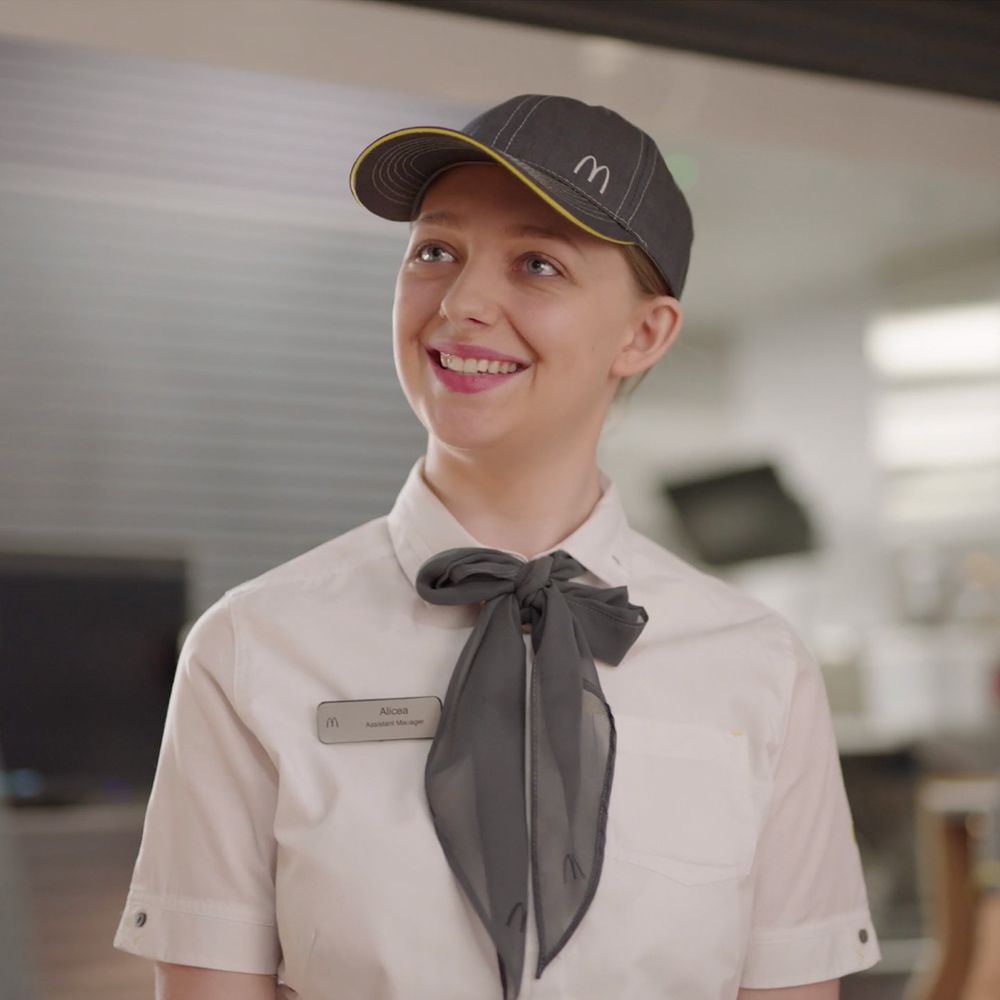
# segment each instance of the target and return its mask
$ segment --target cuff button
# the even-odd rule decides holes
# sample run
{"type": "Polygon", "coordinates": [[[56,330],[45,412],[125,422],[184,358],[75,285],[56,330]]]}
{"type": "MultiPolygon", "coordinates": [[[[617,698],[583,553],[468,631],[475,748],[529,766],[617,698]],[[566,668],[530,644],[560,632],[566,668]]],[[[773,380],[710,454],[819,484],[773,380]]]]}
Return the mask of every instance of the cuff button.
{"type": "Polygon", "coordinates": [[[862,928],[858,934],[859,938],[862,943],[867,943],[869,935],[867,929],[862,928]]]}
{"type": "Polygon", "coordinates": [[[135,914],[133,919],[135,926],[142,927],[146,923],[147,915],[144,911],[140,911],[135,914]]]}

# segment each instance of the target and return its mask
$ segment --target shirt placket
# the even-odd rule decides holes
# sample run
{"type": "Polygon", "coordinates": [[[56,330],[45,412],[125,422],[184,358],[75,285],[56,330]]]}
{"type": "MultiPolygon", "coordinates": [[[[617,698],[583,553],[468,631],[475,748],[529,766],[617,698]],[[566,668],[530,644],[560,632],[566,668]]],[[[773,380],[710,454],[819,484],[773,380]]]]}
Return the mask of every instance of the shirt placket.
{"type": "MultiPolygon", "coordinates": [[[[524,727],[525,803],[529,845],[531,842],[531,803],[530,798],[531,776],[531,679],[534,663],[530,632],[526,632],[522,637],[526,647],[525,664],[525,723],[524,727]]],[[[529,1000],[533,996],[534,970],[537,964],[538,946],[534,907],[530,860],[527,890],[527,912],[524,966],[522,972],[519,1000],[529,1000]]]]}

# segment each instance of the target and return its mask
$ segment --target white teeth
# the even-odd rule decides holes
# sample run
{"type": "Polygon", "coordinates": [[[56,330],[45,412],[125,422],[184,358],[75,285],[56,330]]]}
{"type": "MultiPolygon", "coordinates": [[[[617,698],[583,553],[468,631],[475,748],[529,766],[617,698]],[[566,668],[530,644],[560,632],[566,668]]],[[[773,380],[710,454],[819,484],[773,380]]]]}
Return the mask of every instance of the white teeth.
{"type": "Polygon", "coordinates": [[[442,366],[454,371],[467,374],[478,373],[504,374],[516,372],[518,368],[517,363],[496,360],[465,358],[441,352],[440,356],[442,366]]]}

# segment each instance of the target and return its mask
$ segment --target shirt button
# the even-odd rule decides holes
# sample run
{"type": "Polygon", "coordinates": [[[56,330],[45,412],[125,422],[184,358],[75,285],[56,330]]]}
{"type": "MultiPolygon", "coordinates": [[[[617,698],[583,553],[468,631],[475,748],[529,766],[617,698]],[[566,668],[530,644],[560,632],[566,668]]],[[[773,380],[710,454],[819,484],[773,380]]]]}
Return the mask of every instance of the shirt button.
{"type": "Polygon", "coordinates": [[[869,937],[867,929],[863,929],[859,930],[859,938],[862,943],[866,943],[869,937]]]}
{"type": "Polygon", "coordinates": [[[142,927],[146,923],[147,915],[144,911],[140,911],[135,914],[134,918],[134,924],[138,927],[142,927]]]}

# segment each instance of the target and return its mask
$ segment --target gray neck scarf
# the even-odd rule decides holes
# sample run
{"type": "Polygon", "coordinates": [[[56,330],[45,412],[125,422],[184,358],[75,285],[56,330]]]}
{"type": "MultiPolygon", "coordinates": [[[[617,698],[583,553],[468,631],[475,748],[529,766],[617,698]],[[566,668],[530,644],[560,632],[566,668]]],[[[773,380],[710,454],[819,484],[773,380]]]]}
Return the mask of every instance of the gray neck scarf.
{"type": "Polygon", "coordinates": [[[591,903],[600,878],[615,751],[615,722],[601,689],[593,657],[616,666],[638,637],[648,619],[644,608],[629,603],[626,586],[604,589],[568,582],[586,569],[563,549],[526,562],[500,550],[470,547],[445,550],[422,564],[415,586],[421,597],[434,604],[455,605],[483,602],[477,622],[454,667],[425,769],[425,788],[436,831],[448,863],[496,946],[504,1000],[518,996],[524,961],[529,856],[539,948],[536,978],[566,944],[591,903]],[[531,677],[530,764],[531,837],[529,846],[525,788],[525,652],[521,625],[530,625],[535,662],[531,677]]]}

